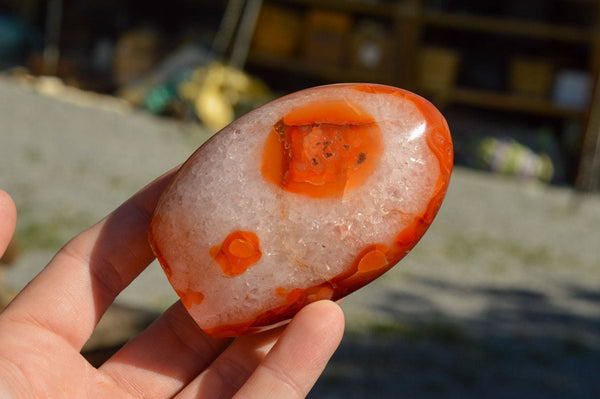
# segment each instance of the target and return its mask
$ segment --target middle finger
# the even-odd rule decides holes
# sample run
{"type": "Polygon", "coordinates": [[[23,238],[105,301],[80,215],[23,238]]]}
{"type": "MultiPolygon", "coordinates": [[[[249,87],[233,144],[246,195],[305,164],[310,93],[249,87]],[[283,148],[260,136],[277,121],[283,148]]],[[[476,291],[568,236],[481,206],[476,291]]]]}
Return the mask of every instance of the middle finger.
{"type": "Polygon", "coordinates": [[[99,368],[99,371],[108,376],[119,385],[135,397],[154,398],[172,397],[211,363],[229,344],[231,340],[213,338],[205,334],[195,323],[179,300],[142,333],[128,343],[99,368]]]}

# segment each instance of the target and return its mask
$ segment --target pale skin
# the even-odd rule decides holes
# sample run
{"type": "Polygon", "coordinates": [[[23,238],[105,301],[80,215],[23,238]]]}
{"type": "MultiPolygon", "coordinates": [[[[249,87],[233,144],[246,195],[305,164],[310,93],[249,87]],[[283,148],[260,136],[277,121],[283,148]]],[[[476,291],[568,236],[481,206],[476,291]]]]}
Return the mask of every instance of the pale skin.
{"type": "MultiPolygon", "coordinates": [[[[158,398],[301,398],[307,395],[340,342],[344,327],[343,313],[337,304],[330,301],[319,301],[305,307],[292,320],[289,325],[259,334],[244,336],[234,340],[210,338],[195,324],[179,300],[162,314],[152,325],[128,343],[97,370],[79,354],[102,315],[115,298],[154,258],[146,238],[146,230],[157,199],[172,176],[171,172],[150,184],[97,224],[77,236],[64,246],[43,270],[0,315],[0,398],[158,398]]],[[[6,249],[16,226],[16,208],[9,195],[0,189],[0,254],[6,249]]]]}

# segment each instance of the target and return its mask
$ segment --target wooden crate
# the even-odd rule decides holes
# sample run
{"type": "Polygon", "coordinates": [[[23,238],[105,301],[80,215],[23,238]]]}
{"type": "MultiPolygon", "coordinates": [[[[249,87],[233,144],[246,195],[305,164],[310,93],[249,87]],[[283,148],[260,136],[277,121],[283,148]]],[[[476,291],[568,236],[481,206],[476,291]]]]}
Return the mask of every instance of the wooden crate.
{"type": "Polygon", "coordinates": [[[546,60],[521,57],[515,57],[510,61],[509,70],[509,90],[517,94],[541,98],[548,98],[551,90],[554,78],[554,69],[552,63],[546,60]]]}
{"type": "Polygon", "coordinates": [[[304,57],[310,61],[324,63],[332,65],[338,65],[342,63],[344,56],[353,22],[353,18],[346,13],[313,9],[308,12],[306,17],[303,53],[304,57]]]}
{"type": "Polygon", "coordinates": [[[446,91],[454,87],[458,73],[460,61],[460,53],[452,49],[440,47],[429,46],[421,49],[418,55],[418,77],[417,79],[419,88],[425,90],[435,92],[441,92],[446,91]]]}
{"type": "Polygon", "coordinates": [[[297,51],[300,40],[302,28],[302,15],[298,11],[273,4],[267,3],[262,8],[255,30],[253,38],[252,47],[253,52],[264,55],[270,56],[287,57],[293,55],[297,51]]]}

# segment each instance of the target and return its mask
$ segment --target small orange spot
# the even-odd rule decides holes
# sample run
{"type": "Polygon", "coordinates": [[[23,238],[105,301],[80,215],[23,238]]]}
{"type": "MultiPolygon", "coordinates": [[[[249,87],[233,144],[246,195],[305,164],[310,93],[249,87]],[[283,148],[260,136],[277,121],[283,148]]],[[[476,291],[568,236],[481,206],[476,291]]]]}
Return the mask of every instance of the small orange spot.
{"type": "Polygon", "coordinates": [[[228,247],[230,254],[239,258],[248,258],[254,255],[256,251],[252,243],[240,238],[238,238],[231,241],[228,247]]]}
{"type": "Polygon", "coordinates": [[[252,232],[242,231],[236,231],[227,236],[221,245],[210,247],[210,254],[220,266],[223,272],[228,276],[233,277],[242,274],[251,266],[260,260],[262,255],[259,244],[259,240],[256,234],[252,232]]]}
{"type": "Polygon", "coordinates": [[[357,273],[367,272],[379,269],[386,266],[388,263],[385,253],[378,249],[373,249],[368,252],[361,257],[358,263],[357,273]]]}
{"type": "Polygon", "coordinates": [[[176,293],[181,299],[183,305],[189,310],[195,304],[200,304],[204,300],[204,296],[201,292],[195,291],[190,289],[182,290],[175,289],[176,293]]]}
{"type": "Polygon", "coordinates": [[[307,296],[306,301],[308,303],[314,302],[320,300],[328,300],[333,298],[334,292],[333,288],[328,284],[324,284],[326,285],[319,286],[314,289],[307,291],[309,292],[307,296]]]}
{"type": "Polygon", "coordinates": [[[277,287],[275,290],[276,295],[281,296],[286,296],[287,291],[286,290],[285,288],[281,287],[277,287]]]}
{"type": "Polygon", "coordinates": [[[390,248],[382,244],[375,244],[367,247],[361,251],[347,270],[334,277],[329,281],[334,290],[332,298],[335,300],[341,298],[358,289],[383,274],[399,261],[405,254],[396,247],[390,248]]]}
{"type": "Polygon", "coordinates": [[[380,129],[373,117],[349,101],[337,101],[314,102],[295,109],[286,115],[274,126],[265,143],[263,155],[262,173],[266,180],[276,184],[285,190],[315,198],[340,197],[346,192],[361,186],[374,171],[383,150],[380,129]]]}

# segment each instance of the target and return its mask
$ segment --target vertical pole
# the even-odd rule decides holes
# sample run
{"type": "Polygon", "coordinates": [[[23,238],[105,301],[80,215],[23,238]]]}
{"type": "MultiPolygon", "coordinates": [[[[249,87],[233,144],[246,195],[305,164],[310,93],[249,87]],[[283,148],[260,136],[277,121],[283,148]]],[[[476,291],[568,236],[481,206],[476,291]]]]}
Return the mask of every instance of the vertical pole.
{"type": "Polygon", "coordinates": [[[246,62],[252,38],[262,5],[262,0],[248,0],[240,24],[233,47],[230,59],[230,65],[235,68],[242,69],[246,62]]]}
{"type": "Polygon", "coordinates": [[[592,71],[594,80],[593,90],[588,109],[587,123],[584,129],[581,145],[580,156],[575,186],[578,190],[587,191],[595,191],[600,189],[600,5],[595,4],[595,12],[596,16],[590,46],[590,70],[592,71]]]}
{"type": "Polygon", "coordinates": [[[43,53],[44,73],[55,75],[57,72],[60,55],[60,38],[62,18],[63,8],[63,0],[49,0],[47,9],[45,34],[46,38],[45,43],[45,47],[43,53]]]}
{"type": "Polygon", "coordinates": [[[398,86],[414,91],[417,89],[416,84],[418,47],[421,32],[422,4],[422,0],[408,0],[400,3],[395,22],[397,33],[396,33],[398,50],[395,57],[394,62],[398,69],[398,86]]]}
{"type": "Polygon", "coordinates": [[[217,32],[212,45],[212,49],[216,56],[222,59],[226,57],[225,56],[233,38],[244,8],[244,0],[229,0],[217,32]]]}

